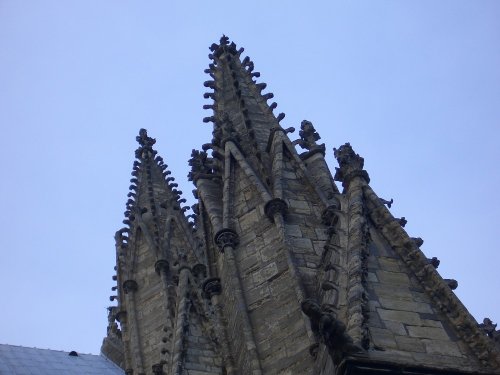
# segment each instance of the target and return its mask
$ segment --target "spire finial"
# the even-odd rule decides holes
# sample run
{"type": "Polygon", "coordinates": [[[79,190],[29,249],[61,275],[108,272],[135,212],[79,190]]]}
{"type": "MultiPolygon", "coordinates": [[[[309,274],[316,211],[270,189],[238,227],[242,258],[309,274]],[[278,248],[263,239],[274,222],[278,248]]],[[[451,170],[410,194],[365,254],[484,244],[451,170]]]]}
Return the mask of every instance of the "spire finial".
{"type": "Polygon", "coordinates": [[[148,147],[148,148],[152,147],[156,142],[156,139],[149,137],[148,138],[147,130],[143,128],[141,128],[139,132],[139,134],[136,138],[137,142],[143,147],[148,147]]]}
{"type": "Polygon", "coordinates": [[[336,168],[336,172],[334,178],[337,181],[341,181],[344,186],[348,185],[351,179],[358,176],[363,178],[368,184],[370,180],[368,174],[363,168],[364,164],[364,159],[360,155],[355,153],[349,142],[339,147],[339,149],[334,148],[334,155],[337,160],[339,164],[339,168],[336,168]]]}
{"type": "Polygon", "coordinates": [[[300,139],[293,142],[294,145],[299,145],[302,149],[306,149],[310,154],[317,152],[325,153],[325,144],[318,144],[317,141],[321,138],[310,121],[304,119],[301,123],[301,129],[299,132],[300,139]]]}
{"type": "Polygon", "coordinates": [[[239,56],[243,52],[244,48],[237,49],[235,43],[229,41],[229,37],[223,34],[219,41],[219,44],[213,43],[209,48],[212,53],[209,54],[209,58],[213,61],[216,57],[220,57],[224,52],[228,53],[232,55],[239,56]]]}
{"type": "Polygon", "coordinates": [[[191,167],[191,171],[188,175],[188,180],[196,182],[200,178],[213,177],[213,159],[209,158],[206,152],[193,149],[192,151],[191,158],[188,163],[191,167]]]}
{"type": "Polygon", "coordinates": [[[229,37],[227,37],[224,33],[220,39],[220,45],[228,45],[229,43],[229,37]]]}
{"type": "Polygon", "coordinates": [[[139,134],[136,138],[137,142],[141,145],[140,146],[136,151],[136,157],[139,158],[143,157],[142,158],[146,157],[147,154],[149,156],[147,157],[155,156],[153,155],[157,152],[152,149],[152,146],[156,143],[156,139],[149,137],[146,129],[141,128],[139,132],[139,134]]]}

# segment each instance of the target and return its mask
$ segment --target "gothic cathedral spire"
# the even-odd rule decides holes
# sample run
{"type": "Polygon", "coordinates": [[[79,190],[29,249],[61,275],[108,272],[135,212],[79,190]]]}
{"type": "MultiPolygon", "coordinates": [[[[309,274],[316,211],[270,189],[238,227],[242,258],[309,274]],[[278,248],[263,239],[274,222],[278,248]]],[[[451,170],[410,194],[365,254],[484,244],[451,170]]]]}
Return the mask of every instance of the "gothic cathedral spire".
{"type": "Polygon", "coordinates": [[[369,185],[370,179],[364,168],[364,161],[348,143],[333,151],[339,165],[333,177],[325,161],[326,146],[318,143],[321,138],[311,122],[302,120],[298,140],[288,138],[295,129],[280,126],[285,114],[273,115],[276,103],[268,104],[273,95],[261,93],[267,85],[253,81],[259,75],[248,57],[241,59],[242,51],[224,35],[219,43],[211,45],[210,64],[206,71],[212,78],[203,85],[213,90],[204,96],[214,102],[203,106],[214,113],[203,122],[213,122],[213,139],[191,154],[189,179],[196,185],[192,222],[186,219],[179,191],[164,163],[153,148],[155,142],[143,128],[140,132],[124,228],[116,233],[117,273],[117,294],[118,306],[110,308],[108,335],[103,344],[102,352],[131,374],[255,375],[262,374],[500,374],[499,334],[490,320],[479,326],[453,292],[457,281],[442,278],[436,269],[440,261],[427,258],[420,249],[423,240],[410,237],[403,228],[407,219],[393,217],[388,208],[393,203],[378,197],[369,185]],[[343,188],[340,192],[333,180],[339,181],[343,188]]]}

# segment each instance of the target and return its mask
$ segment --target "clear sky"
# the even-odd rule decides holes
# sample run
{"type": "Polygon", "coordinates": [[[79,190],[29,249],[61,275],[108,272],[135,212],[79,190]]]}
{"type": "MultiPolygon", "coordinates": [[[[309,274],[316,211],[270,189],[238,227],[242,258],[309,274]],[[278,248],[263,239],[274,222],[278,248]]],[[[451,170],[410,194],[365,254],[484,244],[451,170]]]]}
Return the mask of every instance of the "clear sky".
{"type": "Polygon", "coordinates": [[[478,321],[488,316],[495,322],[500,322],[499,280],[500,146],[500,2],[479,0],[357,1],[244,1],[4,0],[0,2],[0,122],[2,129],[0,155],[3,162],[0,202],[4,214],[0,215],[0,343],[97,353],[105,333],[114,262],[114,233],[122,223],[138,131],[143,126],[157,139],[157,149],[168,163],[187,199],[193,202],[186,164],[192,150],[211,140],[211,128],[201,120],[210,113],[202,110],[208,46],[225,33],[248,53],[278,103],[278,111],[287,113],[282,125],[299,127],[301,119],[311,120],[327,145],[330,167],[336,166],[331,149],[349,141],[364,160],[375,191],[385,199],[394,198],[393,215],[406,217],[408,234],[425,239],[422,251],[441,260],[440,273],[459,282],[456,292],[478,321]]]}

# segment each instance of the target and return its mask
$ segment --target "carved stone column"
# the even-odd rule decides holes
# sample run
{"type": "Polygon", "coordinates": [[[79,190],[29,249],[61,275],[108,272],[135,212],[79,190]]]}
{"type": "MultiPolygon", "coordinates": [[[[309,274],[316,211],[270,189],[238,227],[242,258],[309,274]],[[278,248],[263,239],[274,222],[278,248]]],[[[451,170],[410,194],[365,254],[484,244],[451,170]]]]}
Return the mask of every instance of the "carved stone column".
{"type": "Polygon", "coordinates": [[[341,181],[348,201],[348,229],[349,237],[347,249],[347,262],[346,267],[348,275],[347,298],[347,334],[354,339],[354,343],[364,348],[368,347],[369,339],[365,313],[367,301],[365,286],[366,280],[366,261],[368,254],[367,242],[368,238],[363,188],[369,183],[368,173],[363,169],[364,159],[354,152],[350,144],[346,143],[338,149],[334,149],[334,154],[340,166],[336,169],[335,180],[341,181]]]}
{"type": "MultiPolygon", "coordinates": [[[[288,204],[283,200],[279,198],[274,198],[266,203],[264,210],[266,215],[275,225],[279,234],[279,236],[282,240],[288,268],[292,279],[294,283],[293,284],[298,301],[303,301],[308,297],[303,284],[300,273],[297,267],[291,250],[291,246],[289,245],[285,227],[285,216],[288,210],[288,204]]],[[[314,336],[307,321],[305,321],[305,325],[307,333],[311,341],[314,341],[314,336]]]]}
{"type": "Polygon", "coordinates": [[[202,284],[203,291],[205,295],[211,302],[215,312],[215,329],[218,335],[222,347],[224,364],[228,375],[236,375],[237,373],[234,366],[234,363],[229,346],[225,328],[222,323],[223,319],[222,312],[222,303],[220,296],[222,289],[221,283],[219,278],[209,278],[202,284]]]}
{"type": "Polygon", "coordinates": [[[187,329],[186,329],[189,322],[189,315],[190,301],[187,295],[188,287],[189,274],[191,271],[186,262],[181,260],[179,270],[179,279],[177,301],[177,310],[172,355],[172,374],[179,375],[183,373],[185,354],[185,344],[187,329]]]}
{"type": "MultiPolygon", "coordinates": [[[[164,330],[167,334],[163,339],[163,342],[166,344],[168,340],[168,333],[171,333],[173,326],[169,301],[171,285],[169,272],[170,268],[169,263],[166,259],[159,259],[154,265],[156,273],[160,276],[163,287],[165,294],[164,305],[165,309],[166,323],[164,330]]],[[[165,356],[166,352],[167,354],[166,347],[163,347],[161,353],[164,358],[162,360],[166,361],[167,367],[171,358],[165,356]]]]}
{"type": "Polygon", "coordinates": [[[131,355],[134,369],[140,374],[144,373],[143,361],[141,348],[139,328],[136,313],[135,293],[138,289],[138,285],[136,281],[131,279],[125,280],[122,285],[122,289],[124,293],[127,310],[127,318],[128,324],[131,330],[131,355]]]}
{"type": "Polygon", "coordinates": [[[231,248],[233,251],[239,243],[239,237],[233,229],[225,228],[220,230],[215,234],[214,241],[219,248],[220,252],[224,253],[226,248],[231,248]]]}
{"type": "Polygon", "coordinates": [[[237,263],[234,254],[234,250],[239,243],[239,237],[235,231],[229,228],[225,228],[218,231],[214,237],[214,241],[224,255],[224,259],[226,263],[226,268],[230,277],[230,284],[232,288],[238,305],[243,308],[241,312],[243,332],[242,332],[245,339],[247,350],[251,359],[252,374],[258,375],[262,374],[259,357],[258,356],[256,344],[253,336],[253,332],[249,316],[248,315],[248,309],[244,295],[241,279],[239,277],[237,269],[237,263]]]}

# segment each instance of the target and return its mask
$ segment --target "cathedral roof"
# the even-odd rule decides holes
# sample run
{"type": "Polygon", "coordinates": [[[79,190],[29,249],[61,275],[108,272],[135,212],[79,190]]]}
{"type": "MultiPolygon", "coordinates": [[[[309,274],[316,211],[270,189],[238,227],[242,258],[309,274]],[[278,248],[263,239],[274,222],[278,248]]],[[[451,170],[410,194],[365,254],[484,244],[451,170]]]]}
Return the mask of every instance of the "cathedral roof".
{"type": "Polygon", "coordinates": [[[19,346],[0,344],[0,374],[19,375],[64,375],[69,374],[78,375],[82,374],[89,375],[123,375],[124,371],[102,355],[82,354],[78,353],[25,347],[19,346]]]}

